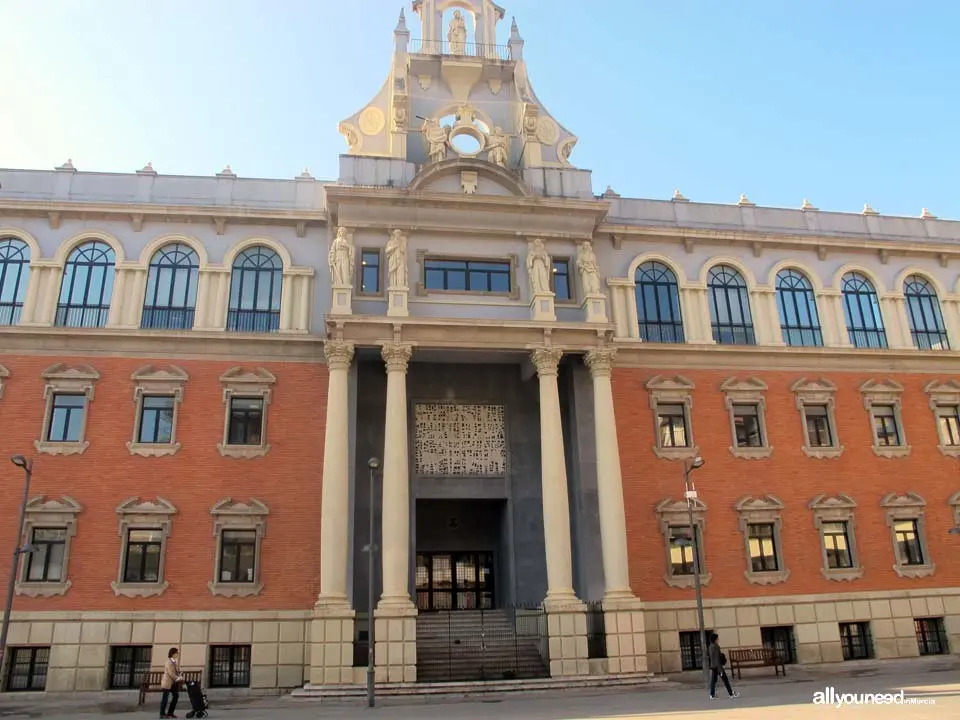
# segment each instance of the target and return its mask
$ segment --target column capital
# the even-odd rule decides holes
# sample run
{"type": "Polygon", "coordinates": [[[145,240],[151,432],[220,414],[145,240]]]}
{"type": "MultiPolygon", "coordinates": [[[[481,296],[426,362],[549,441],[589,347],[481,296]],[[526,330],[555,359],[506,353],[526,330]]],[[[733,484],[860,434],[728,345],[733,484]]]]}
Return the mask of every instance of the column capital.
{"type": "Polygon", "coordinates": [[[381,354],[386,366],[387,372],[397,372],[406,373],[413,352],[413,348],[412,344],[406,343],[390,343],[383,345],[381,354]]]}
{"type": "Polygon", "coordinates": [[[539,377],[552,375],[556,375],[558,371],[558,365],[562,355],[562,351],[558,349],[550,347],[541,347],[533,350],[531,354],[531,359],[539,377]]]}
{"type": "Polygon", "coordinates": [[[354,354],[355,347],[353,343],[342,341],[326,341],[324,344],[324,353],[329,370],[346,370],[350,367],[354,354]]]}
{"type": "Polygon", "coordinates": [[[617,351],[616,348],[606,347],[599,347],[589,350],[585,356],[584,361],[590,370],[592,377],[601,377],[610,376],[617,351]]]}

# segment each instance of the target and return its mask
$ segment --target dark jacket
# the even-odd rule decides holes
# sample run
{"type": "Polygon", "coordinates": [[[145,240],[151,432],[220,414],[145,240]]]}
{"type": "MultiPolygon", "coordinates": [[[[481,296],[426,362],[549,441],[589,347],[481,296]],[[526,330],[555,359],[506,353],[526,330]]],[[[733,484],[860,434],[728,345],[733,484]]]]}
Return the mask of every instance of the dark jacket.
{"type": "Polygon", "coordinates": [[[723,667],[721,660],[721,650],[718,643],[711,643],[708,649],[709,669],[721,670],[723,667]]]}

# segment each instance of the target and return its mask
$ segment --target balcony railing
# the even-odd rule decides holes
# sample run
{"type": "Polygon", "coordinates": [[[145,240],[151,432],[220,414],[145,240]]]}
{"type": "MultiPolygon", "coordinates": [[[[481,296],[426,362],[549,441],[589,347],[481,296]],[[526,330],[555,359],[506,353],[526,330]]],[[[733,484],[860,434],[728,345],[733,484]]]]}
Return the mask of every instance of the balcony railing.
{"type": "Polygon", "coordinates": [[[141,325],[142,329],[188,330],[193,328],[195,309],[191,307],[175,307],[145,306],[143,310],[141,325]]]}
{"type": "Polygon", "coordinates": [[[418,39],[411,40],[410,53],[415,54],[438,56],[460,56],[485,58],[503,61],[507,61],[512,59],[509,46],[490,44],[464,43],[462,52],[453,52],[449,41],[438,41],[418,39]]]}
{"type": "Polygon", "coordinates": [[[230,309],[228,313],[226,330],[235,332],[266,333],[279,331],[280,319],[280,310],[275,311],[263,310],[238,310],[230,309]]]}
{"type": "Polygon", "coordinates": [[[81,305],[59,304],[57,308],[54,326],[64,327],[103,328],[106,324],[109,312],[109,305],[81,305]]]}
{"type": "Polygon", "coordinates": [[[19,324],[23,303],[4,303],[0,302],[0,326],[16,325],[19,324]]]}

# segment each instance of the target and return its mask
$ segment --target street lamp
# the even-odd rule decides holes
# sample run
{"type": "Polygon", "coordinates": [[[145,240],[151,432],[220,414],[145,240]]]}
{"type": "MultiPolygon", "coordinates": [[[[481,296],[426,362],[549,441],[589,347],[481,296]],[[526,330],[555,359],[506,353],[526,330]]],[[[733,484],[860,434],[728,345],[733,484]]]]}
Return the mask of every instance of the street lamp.
{"type": "Polygon", "coordinates": [[[368,544],[364,549],[368,554],[368,654],[367,677],[367,691],[368,707],[373,708],[375,704],[375,674],[374,599],[375,585],[374,581],[376,544],[374,544],[375,530],[375,522],[376,474],[380,467],[380,462],[378,458],[372,457],[368,460],[369,476],[369,527],[368,544]]]}
{"type": "Polygon", "coordinates": [[[948,534],[952,534],[957,535],[955,534],[960,534],[960,526],[958,526],[951,528],[948,532],[948,534]]]}
{"type": "Polygon", "coordinates": [[[702,457],[696,456],[686,463],[684,467],[684,496],[687,503],[688,519],[693,550],[694,582],[698,616],[701,656],[701,662],[705,685],[709,688],[709,667],[703,604],[699,550],[699,546],[693,512],[694,502],[697,498],[697,492],[690,480],[691,472],[702,467],[704,463],[702,457]]]}
{"type": "Polygon", "coordinates": [[[33,548],[30,544],[20,545],[23,536],[26,508],[28,501],[33,462],[20,455],[16,455],[10,458],[13,464],[23,470],[25,477],[23,497],[20,509],[16,543],[13,552],[7,591],[4,615],[0,632],[0,669],[4,668],[4,659],[16,582],[19,566],[20,555],[32,552],[33,548]]]}

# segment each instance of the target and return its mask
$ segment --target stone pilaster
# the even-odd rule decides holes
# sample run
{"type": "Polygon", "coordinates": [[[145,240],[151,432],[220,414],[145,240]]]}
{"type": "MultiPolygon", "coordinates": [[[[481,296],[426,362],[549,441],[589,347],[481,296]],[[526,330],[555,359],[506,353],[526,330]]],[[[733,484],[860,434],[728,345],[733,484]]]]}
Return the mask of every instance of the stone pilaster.
{"type": "Polygon", "coordinates": [[[641,601],[636,598],[620,598],[618,599],[605,599],[603,605],[608,671],[612,674],[624,674],[648,672],[644,616],[641,601]]]}
{"type": "Polygon", "coordinates": [[[417,612],[415,606],[385,605],[381,602],[380,606],[375,611],[375,677],[377,682],[406,683],[416,682],[417,677],[416,672],[416,620],[417,612]]]}

